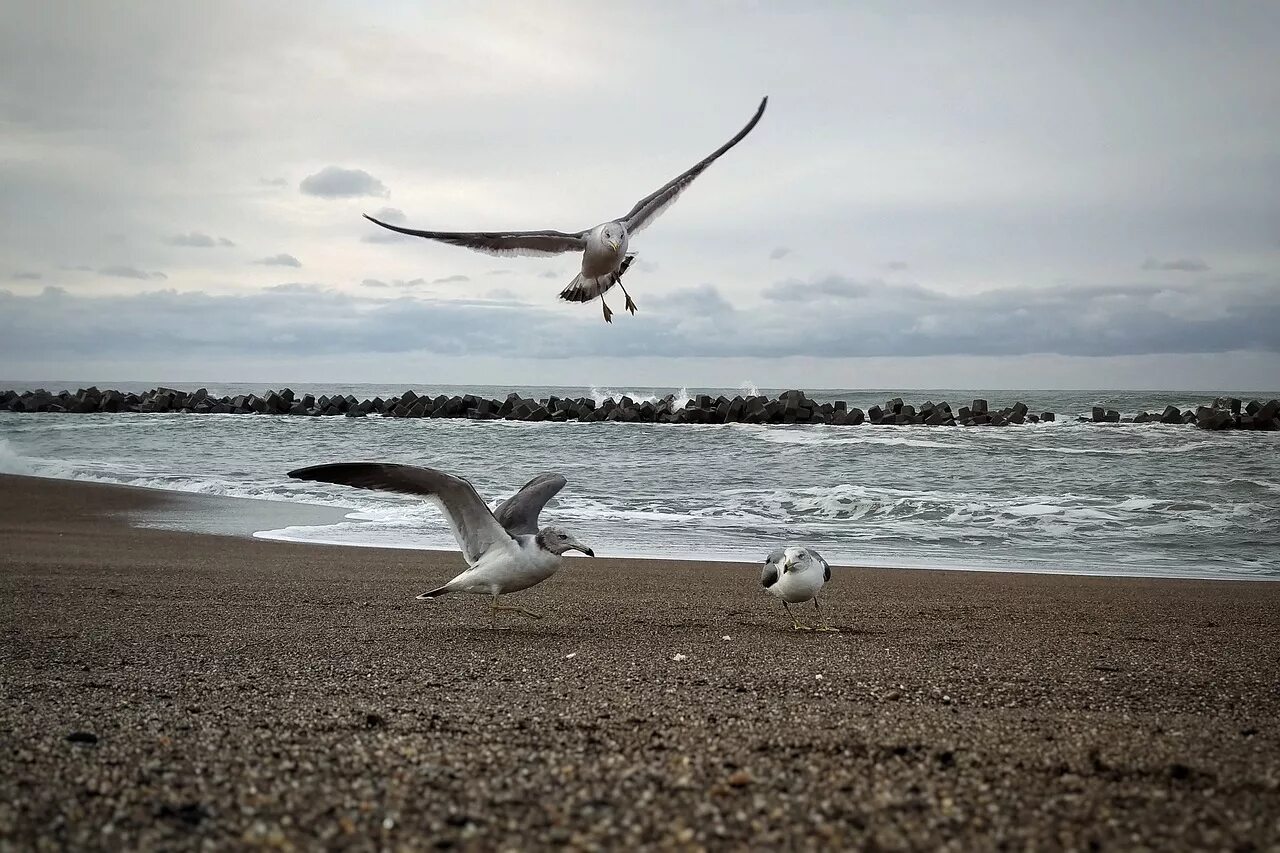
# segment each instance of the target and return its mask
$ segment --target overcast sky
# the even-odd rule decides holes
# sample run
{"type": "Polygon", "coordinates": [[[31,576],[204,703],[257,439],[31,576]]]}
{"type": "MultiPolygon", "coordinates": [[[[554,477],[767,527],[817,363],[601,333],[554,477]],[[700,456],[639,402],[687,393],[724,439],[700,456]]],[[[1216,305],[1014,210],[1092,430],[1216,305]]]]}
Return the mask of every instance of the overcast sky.
{"type": "Polygon", "coordinates": [[[730,385],[833,387],[1102,387],[1275,390],[1280,379],[1280,5],[1274,2],[874,3],[770,3],[82,2],[7,0],[0,16],[0,375],[32,379],[730,385]],[[639,257],[625,280],[640,309],[604,325],[598,303],[571,306],[556,299],[577,269],[577,257],[495,258],[383,231],[359,218],[364,211],[415,227],[453,230],[582,229],[623,215],[634,202],[717,147],[745,123],[764,94],[771,100],[760,125],[630,244],[639,257]]]}

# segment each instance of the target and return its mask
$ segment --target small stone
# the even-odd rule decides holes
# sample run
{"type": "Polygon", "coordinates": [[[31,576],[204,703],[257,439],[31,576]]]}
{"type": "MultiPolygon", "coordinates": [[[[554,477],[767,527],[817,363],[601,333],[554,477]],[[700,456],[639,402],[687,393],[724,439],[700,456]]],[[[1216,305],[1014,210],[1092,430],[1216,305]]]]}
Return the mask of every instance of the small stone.
{"type": "Polygon", "coordinates": [[[90,732],[80,731],[76,731],[66,735],[66,740],[73,743],[96,744],[99,739],[96,735],[90,732]]]}
{"type": "Polygon", "coordinates": [[[726,780],[729,785],[736,788],[742,788],[752,783],[753,779],[750,773],[744,769],[740,769],[731,774],[726,780]]]}

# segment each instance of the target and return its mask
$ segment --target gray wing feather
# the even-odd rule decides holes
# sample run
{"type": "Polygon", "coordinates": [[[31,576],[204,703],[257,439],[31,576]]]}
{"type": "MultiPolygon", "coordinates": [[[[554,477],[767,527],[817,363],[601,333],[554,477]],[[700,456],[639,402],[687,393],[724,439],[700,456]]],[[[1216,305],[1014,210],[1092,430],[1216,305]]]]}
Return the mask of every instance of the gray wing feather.
{"type": "Polygon", "coordinates": [[[822,565],[824,573],[824,582],[829,582],[831,577],[831,569],[830,565],[816,550],[806,547],[804,550],[813,558],[822,565]]]}
{"type": "Polygon", "coordinates": [[[366,214],[364,218],[384,228],[407,235],[420,237],[463,247],[493,255],[551,255],[584,250],[586,246],[586,232],[568,233],[553,230],[490,232],[452,232],[415,230],[386,223],[366,214]]]}
{"type": "Polygon", "coordinates": [[[704,171],[716,160],[741,141],[756,125],[764,113],[768,100],[767,95],[761,102],[755,114],[745,127],[726,143],[700,162],[636,204],[622,220],[628,232],[634,234],[645,227],[674,202],[681,193],[704,171]]]}
{"type": "Polygon", "coordinates": [[[320,465],[289,471],[288,476],[295,479],[345,485],[358,488],[420,495],[439,503],[468,564],[473,564],[493,545],[512,541],[511,535],[499,524],[472,485],[464,479],[433,469],[400,464],[355,462],[320,465]]]}
{"type": "Polygon", "coordinates": [[[778,562],[785,558],[785,549],[776,549],[766,557],[764,566],[762,570],[761,579],[762,586],[766,588],[771,587],[779,578],[778,562]]]}
{"type": "Polygon", "coordinates": [[[532,534],[538,533],[538,520],[540,513],[550,499],[556,495],[567,483],[566,479],[561,475],[553,473],[543,473],[528,482],[514,495],[503,502],[494,512],[494,517],[511,535],[532,534]]]}

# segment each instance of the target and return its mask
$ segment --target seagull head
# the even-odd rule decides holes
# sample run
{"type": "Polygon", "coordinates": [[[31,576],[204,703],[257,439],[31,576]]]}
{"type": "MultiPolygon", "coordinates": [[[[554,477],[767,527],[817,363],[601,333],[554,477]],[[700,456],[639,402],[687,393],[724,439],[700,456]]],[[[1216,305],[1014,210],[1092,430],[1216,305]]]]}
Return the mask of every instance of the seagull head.
{"type": "Polygon", "coordinates": [[[625,233],[621,224],[616,222],[611,222],[601,226],[600,235],[600,240],[613,251],[618,252],[621,247],[625,233]]]}
{"type": "Polygon", "coordinates": [[[539,545],[546,550],[558,556],[572,550],[578,551],[590,557],[595,557],[592,549],[578,541],[566,531],[558,527],[550,526],[542,528],[537,537],[539,545]]]}
{"type": "Polygon", "coordinates": [[[781,561],[781,568],[784,573],[796,571],[800,571],[808,567],[811,561],[811,557],[807,549],[798,547],[788,547],[784,552],[781,561]]]}

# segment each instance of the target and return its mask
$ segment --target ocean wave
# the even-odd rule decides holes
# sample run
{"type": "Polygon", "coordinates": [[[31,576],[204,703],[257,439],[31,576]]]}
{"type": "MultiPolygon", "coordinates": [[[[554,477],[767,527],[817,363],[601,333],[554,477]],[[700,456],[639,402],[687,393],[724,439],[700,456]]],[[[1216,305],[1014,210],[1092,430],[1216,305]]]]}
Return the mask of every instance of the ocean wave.
{"type": "MultiPolygon", "coordinates": [[[[623,396],[630,397],[636,404],[645,402],[656,403],[667,395],[646,394],[633,391],[622,391],[606,388],[602,388],[592,385],[589,390],[589,395],[598,407],[608,399],[612,399],[616,402],[621,400],[623,396]]],[[[673,393],[672,409],[683,408],[691,398],[687,387],[682,387],[677,391],[673,393]]]]}
{"type": "Polygon", "coordinates": [[[863,426],[565,424],[345,418],[267,419],[259,416],[91,415],[63,418],[0,413],[0,471],[195,493],[302,503],[344,509],[341,524],[283,534],[311,542],[456,549],[440,511],[415,497],[288,480],[285,471],[312,462],[366,458],[432,465],[465,475],[495,504],[539,470],[561,470],[571,482],[542,515],[546,522],[564,524],[602,553],[694,557],[745,554],[754,560],[782,541],[801,542],[861,564],[978,566],[1035,564],[1088,571],[1096,567],[1187,571],[1201,576],[1280,573],[1280,498],[1279,434],[1237,433],[1208,436],[1173,425],[1114,430],[1073,422],[995,429],[863,426]]]}
{"type": "Polygon", "coordinates": [[[807,446],[876,445],[891,447],[903,447],[949,449],[970,449],[969,445],[909,437],[863,433],[852,433],[850,427],[827,427],[820,426],[795,428],[772,426],[756,426],[752,434],[757,438],[768,443],[807,446]]]}

